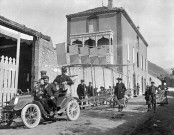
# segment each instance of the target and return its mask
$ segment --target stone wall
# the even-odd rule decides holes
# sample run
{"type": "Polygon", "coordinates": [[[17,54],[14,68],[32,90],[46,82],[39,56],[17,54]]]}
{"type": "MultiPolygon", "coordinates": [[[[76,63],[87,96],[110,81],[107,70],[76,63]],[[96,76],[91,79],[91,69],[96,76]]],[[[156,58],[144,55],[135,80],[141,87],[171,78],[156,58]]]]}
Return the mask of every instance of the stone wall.
{"type": "Polygon", "coordinates": [[[41,38],[40,38],[36,41],[35,46],[35,48],[36,54],[35,54],[37,58],[34,60],[38,62],[38,64],[36,62],[36,66],[38,65],[38,68],[36,72],[34,73],[36,73],[35,78],[35,80],[38,80],[40,77],[40,71],[44,70],[47,71],[47,75],[49,76],[50,80],[51,83],[55,78],[57,75],[57,57],[56,50],[53,46],[52,41],[47,41],[41,38]]]}

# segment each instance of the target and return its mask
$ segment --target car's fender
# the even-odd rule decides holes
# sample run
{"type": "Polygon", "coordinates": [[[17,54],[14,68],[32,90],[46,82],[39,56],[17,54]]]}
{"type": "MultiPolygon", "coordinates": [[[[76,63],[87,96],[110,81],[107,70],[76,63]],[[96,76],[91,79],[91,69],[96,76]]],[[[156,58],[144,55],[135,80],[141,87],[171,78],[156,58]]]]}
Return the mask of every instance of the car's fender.
{"type": "Polygon", "coordinates": [[[37,105],[38,105],[39,108],[41,112],[41,114],[43,114],[47,115],[47,114],[42,104],[38,101],[34,100],[33,103],[37,105]]]}
{"type": "Polygon", "coordinates": [[[18,99],[19,97],[18,102],[14,107],[14,109],[15,111],[23,109],[23,107],[24,107],[28,104],[33,102],[34,101],[34,97],[30,95],[31,96],[19,96],[18,99]]]}

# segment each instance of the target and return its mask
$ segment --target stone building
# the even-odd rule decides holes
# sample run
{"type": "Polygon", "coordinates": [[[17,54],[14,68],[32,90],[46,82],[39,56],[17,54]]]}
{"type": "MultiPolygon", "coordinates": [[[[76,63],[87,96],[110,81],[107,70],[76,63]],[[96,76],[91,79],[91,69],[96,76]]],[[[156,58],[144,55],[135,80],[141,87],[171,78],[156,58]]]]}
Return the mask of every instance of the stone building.
{"type": "MultiPolygon", "coordinates": [[[[123,78],[123,82],[125,83],[127,88],[133,88],[135,84],[140,83],[140,94],[144,93],[148,75],[147,56],[147,49],[148,45],[144,38],[140,32],[138,27],[134,24],[132,20],[126,11],[122,8],[113,7],[113,0],[108,0],[108,7],[102,6],[104,7],[99,7],[76,13],[67,15],[67,42],[70,48],[74,48],[72,47],[77,45],[80,51],[76,53],[77,57],[81,57],[81,63],[83,63],[82,57],[89,56],[91,60],[95,55],[99,59],[103,54],[106,58],[106,63],[102,65],[108,64],[110,68],[110,72],[108,71],[105,76],[105,83],[111,82],[106,87],[115,84],[116,77],[120,76],[123,78]],[[83,48],[88,48],[85,52],[83,48]],[[104,48],[105,52],[100,50],[104,48]]],[[[101,82],[101,77],[103,72],[100,69],[96,69],[96,81],[101,82]]],[[[71,56],[73,52],[69,49],[68,50],[71,56]]],[[[106,66],[105,69],[109,69],[106,66]]],[[[90,81],[86,81],[87,84],[90,81]]]]}
{"type": "Polygon", "coordinates": [[[0,102],[2,101],[2,93],[4,96],[5,100],[9,100],[10,97],[15,93],[17,89],[21,89],[23,91],[27,91],[27,89],[31,90],[33,86],[34,81],[38,81],[40,77],[40,71],[42,70],[46,70],[48,75],[49,77],[50,75],[50,81],[51,81],[55,78],[57,74],[55,71],[57,64],[56,50],[53,47],[52,42],[50,37],[32,29],[8,19],[2,16],[0,16],[0,58],[1,56],[0,63],[0,102]],[[20,36],[24,34],[30,36],[32,40],[22,39],[20,36]]]}

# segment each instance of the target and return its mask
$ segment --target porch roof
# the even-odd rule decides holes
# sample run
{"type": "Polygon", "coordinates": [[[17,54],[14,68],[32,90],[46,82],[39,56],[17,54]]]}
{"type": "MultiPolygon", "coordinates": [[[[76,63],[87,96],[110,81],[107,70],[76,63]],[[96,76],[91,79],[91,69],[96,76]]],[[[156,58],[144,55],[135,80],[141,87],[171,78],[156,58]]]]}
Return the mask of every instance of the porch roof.
{"type": "MultiPolygon", "coordinates": [[[[14,38],[3,34],[1,32],[0,34],[0,38],[3,38],[12,40],[12,42],[15,42],[17,39],[14,38]]],[[[32,40],[22,39],[21,39],[20,43],[23,44],[21,43],[26,43],[27,45],[31,45],[33,41],[32,40]]],[[[3,42],[3,40],[0,41],[0,45],[1,47],[1,42],[3,42]]],[[[6,45],[6,44],[5,43],[5,45],[6,45]]]]}
{"type": "Polygon", "coordinates": [[[49,36],[42,34],[42,33],[27,27],[24,25],[18,23],[6,18],[5,17],[0,15],[0,25],[1,25],[14,30],[22,33],[27,34],[31,36],[39,37],[48,41],[52,40],[51,39],[49,36]]]}

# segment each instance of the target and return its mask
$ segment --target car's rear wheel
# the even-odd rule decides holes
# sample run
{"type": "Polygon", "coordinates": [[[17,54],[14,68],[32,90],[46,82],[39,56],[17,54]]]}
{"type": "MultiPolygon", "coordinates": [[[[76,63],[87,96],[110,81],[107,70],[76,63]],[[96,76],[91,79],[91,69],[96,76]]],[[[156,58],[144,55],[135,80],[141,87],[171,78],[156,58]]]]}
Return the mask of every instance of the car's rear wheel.
{"type": "Polygon", "coordinates": [[[23,121],[23,122],[27,128],[32,128],[36,127],[39,123],[41,118],[41,113],[39,107],[35,104],[29,104],[27,105],[23,108],[21,113],[21,117],[23,121]]]}
{"type": "Polygon", "coordinates": [[[72,121],[77,120],[80,115],[80,108],[78,102],[75,100],[71,100],[67,105],[66,111],[68,120],[72,121]]]}

